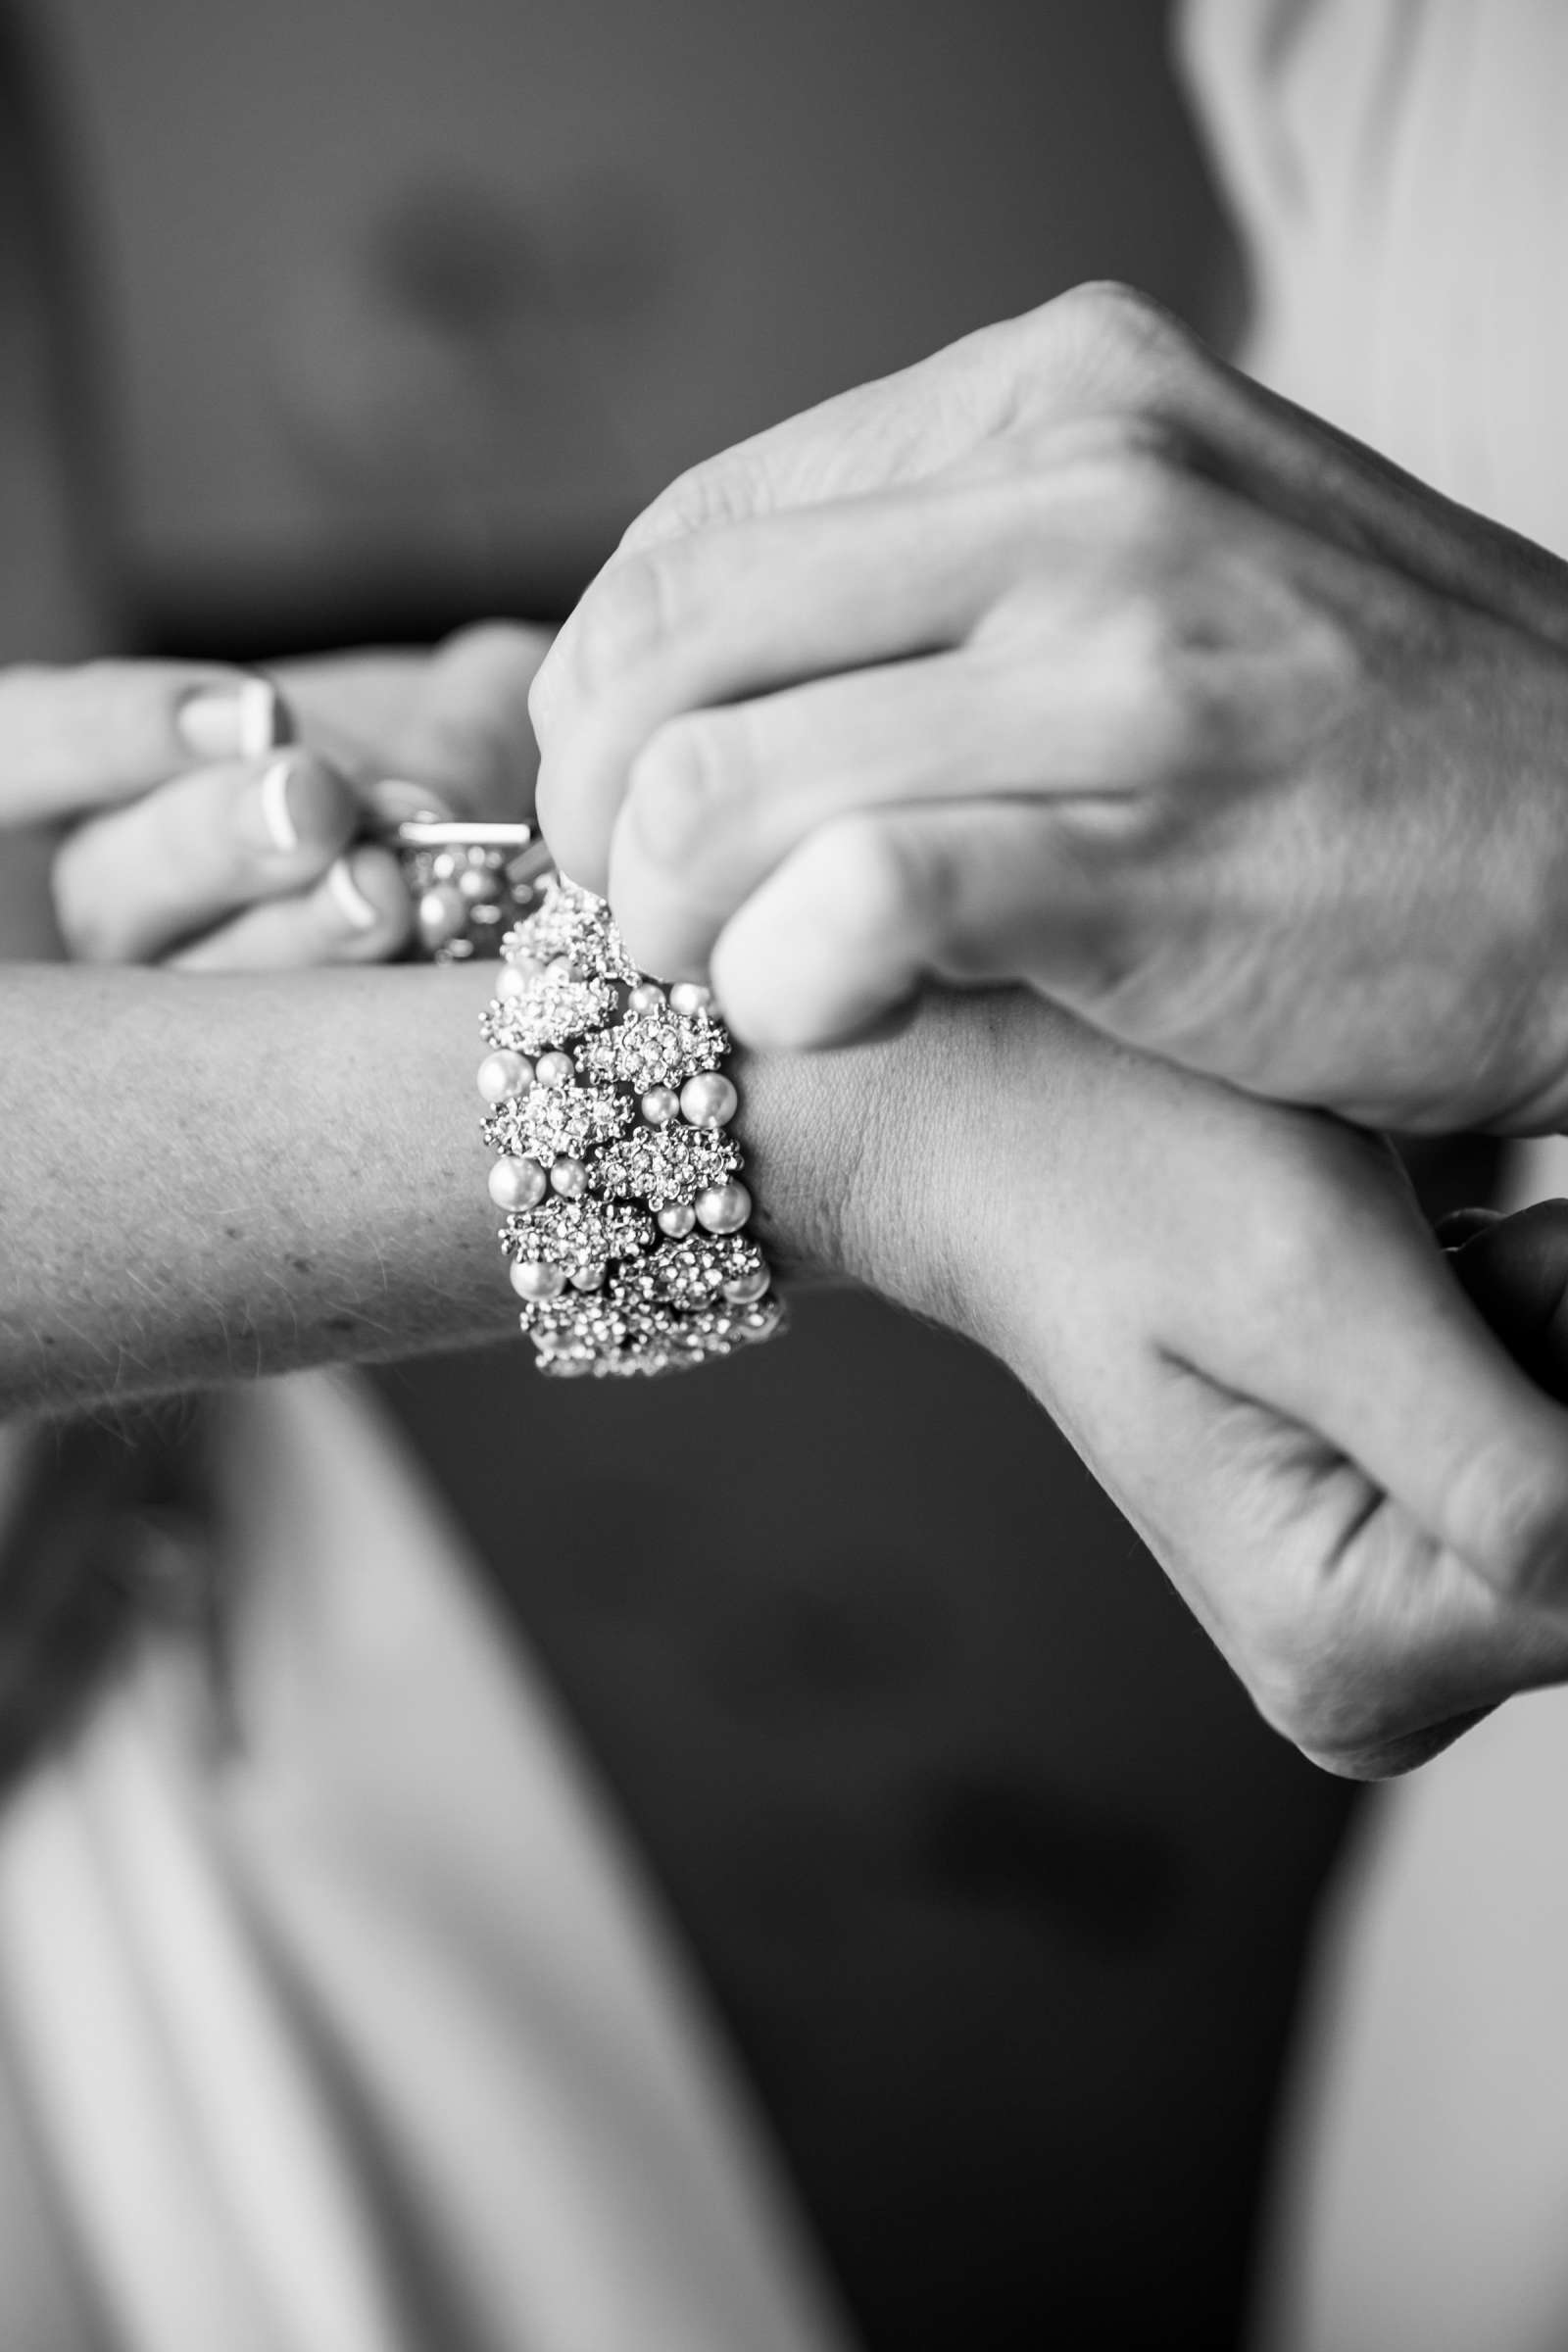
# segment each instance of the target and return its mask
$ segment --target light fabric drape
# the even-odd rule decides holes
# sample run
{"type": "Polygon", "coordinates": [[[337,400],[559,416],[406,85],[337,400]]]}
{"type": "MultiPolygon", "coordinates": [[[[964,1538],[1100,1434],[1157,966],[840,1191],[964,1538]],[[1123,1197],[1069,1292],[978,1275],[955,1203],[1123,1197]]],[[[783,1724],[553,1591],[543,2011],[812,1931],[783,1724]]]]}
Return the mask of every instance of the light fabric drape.
{"type": "Polygon", "coordinates": [[[34,1776],[0,1827],[0,2020],[65,2234],[130,2352],[836,2352],[843,2339],[743,2100],[650,1900],[511,1624],[493,1618],[453,1531],[407,1468],[352,1379],[318,1376],[263,1386],[228,1407],[224,1473],[235,1549],[225,1561],[230,1689],[217,1690],[206,1659],[174,1635],[151,1635],[81,1739],[34,1776]]]}

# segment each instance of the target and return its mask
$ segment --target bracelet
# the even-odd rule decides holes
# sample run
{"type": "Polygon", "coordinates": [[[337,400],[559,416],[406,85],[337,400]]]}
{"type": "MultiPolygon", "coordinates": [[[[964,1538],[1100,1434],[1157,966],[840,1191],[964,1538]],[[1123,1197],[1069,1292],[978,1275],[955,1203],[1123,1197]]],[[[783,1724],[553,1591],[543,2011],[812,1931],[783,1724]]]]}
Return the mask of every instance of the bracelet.
{"type": "Polygon", "coordinates": [[[684,981],[666,989],[637,971],[603,900],[551,871],[537,881],[534,908],[502,939],[505,970],[480,1025],[488,1051],[477,1071],[485,1141],[497,1156],[489,1177],[490,1198],[507,1215],[499,1237],[542,1372],[559,1376],[635,1376],[690,1368],[774,1335],[785,1319],[761,1247],[745,1230],[752,1208],[740,1149],[729,1130],[738,1106],[737,1088],[721,1067],[733,1049],[706,988],[684,981]]]}

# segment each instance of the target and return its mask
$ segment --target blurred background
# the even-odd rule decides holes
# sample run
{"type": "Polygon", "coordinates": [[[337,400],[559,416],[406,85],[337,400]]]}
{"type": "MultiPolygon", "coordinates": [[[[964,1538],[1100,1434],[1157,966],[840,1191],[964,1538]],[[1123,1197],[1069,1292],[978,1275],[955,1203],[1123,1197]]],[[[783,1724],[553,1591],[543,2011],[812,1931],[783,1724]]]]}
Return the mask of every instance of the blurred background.
{"type": "MultiPolygon", "coordinates": [[[[376,640],[422,642],[485,613],[560,617],[638,507],[689,463],[791,411],[1096,274],[1129,277],[1225,340],[1242,317],[1241,281],[1168,60],[1166,11],[1076,0],[43,0],[12,15],[8,364],[0,393],[1,653],[71,657],[105,646],[245,659],[376,640]]],[[[867,2348],[1242,2345],[1279,2090],[1312,1925],[1357,1803],[1274,1740],[1068,1448],[995,1365],[859,1298],[807,1300],[796,1341],[703,1386],[583,1396],[496,1354],[410,1368],[380,1385],[466,1524],[636,1836],[867,2348]],[[688,1509],[696,1429],[724,1461],[718,1515],[745,1540],[707,1542],[688,1509]],[[526,1550],[515,1536],[517,1481],[544,1463],[526,1550]]]]}
{"type": "Polygon", "coordinates": [[[90,269],[116,495],[115,549],[142,631],[173,643],[250,648],[392,631],[426,636],[474,612],[561,612],[630,515],[680,468],[741,435],[1094,272],[1120,272],[1199,314],[1213,310],[1222,249],[1217,213],[1165,62],[1164,10],[1005,0],[798,0],[787,9],[742,1],[275,0],[254,9],[203,0],[52,0],[37,11],[90,269]]]}

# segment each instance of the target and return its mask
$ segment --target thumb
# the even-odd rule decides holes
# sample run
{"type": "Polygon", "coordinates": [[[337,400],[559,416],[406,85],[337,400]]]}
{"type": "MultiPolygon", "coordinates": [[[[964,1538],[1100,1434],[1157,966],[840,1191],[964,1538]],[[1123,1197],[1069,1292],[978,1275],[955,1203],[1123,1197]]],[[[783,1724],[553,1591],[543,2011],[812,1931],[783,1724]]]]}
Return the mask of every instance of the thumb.
{"type": "Polygon", "coordinates": [[[1568,1276],[1568,1217],[1551,1223],[1549,1240],[1535,1234],[1494,1242],[1493,1228],[1466,1247],[1493,1252],[1476,1263],[1478,1297],[1472,1299],[1396,1195],[1363,1187],[1342,1199],[1330,1245],[1309,1251],[1290,1304],[1291,1344],[1266,1370],[1242,1363],[1238,1385],[1323,1434],[1424,1529],[1510,1600],[1568,1608],[1568,1416],[1514,1358],[1502,1322],[1544,1331],[1562,1296],[1551,1267],[1568,1276]],[[1490,1331],[1483,1298],[1500,1321],[1490,1331]]]}

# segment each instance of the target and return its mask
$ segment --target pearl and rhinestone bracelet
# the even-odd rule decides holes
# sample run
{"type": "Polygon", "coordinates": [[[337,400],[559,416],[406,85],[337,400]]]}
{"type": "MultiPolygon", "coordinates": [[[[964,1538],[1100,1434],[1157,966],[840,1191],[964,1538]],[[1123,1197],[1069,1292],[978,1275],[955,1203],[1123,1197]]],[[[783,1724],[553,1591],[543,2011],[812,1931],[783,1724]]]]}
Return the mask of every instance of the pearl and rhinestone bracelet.
{"type": "Polygon", "coordinates": [[[637,972],[604,901],[552,872],[535,882],[535,906],[501,941],[506,969],[480,1024],[488,1051],[477,1071],[485,1141],[497,1155],[489,1176],[490,1199],[506,1215],[499,1237],[542,1371],[559,1376],[634,1376],[689,1368],[773,1335],[785,1319],[761,1248],[745,1230],[753,1206],[730,1127],[738,1106],[737,1088],[721,1067],[733,1049],[706,989],[688,982],[666,989],[637,972]]]}

